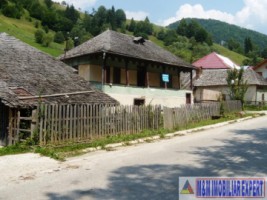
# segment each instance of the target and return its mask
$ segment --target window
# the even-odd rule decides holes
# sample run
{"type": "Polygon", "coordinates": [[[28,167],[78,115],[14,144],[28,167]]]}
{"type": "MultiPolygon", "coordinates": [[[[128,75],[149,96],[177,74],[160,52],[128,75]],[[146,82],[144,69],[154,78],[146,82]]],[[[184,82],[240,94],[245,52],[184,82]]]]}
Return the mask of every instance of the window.
{"type": "Polygon", "coordinates": [[[262,72],[257,72],[261,77],[263,75],[262,72]]]}
{"type": "Polygon", "coordinates": [[[145,105],[145,99],[134,99],[134,105],[136,106],[140,106],[145,105]]]}
{"type": "Polygon", "coordinates": [[[140,67],[137,72],[137,86],[141,87],[145,87],[146,85],[146,69],[144,67],[140,67]]]}

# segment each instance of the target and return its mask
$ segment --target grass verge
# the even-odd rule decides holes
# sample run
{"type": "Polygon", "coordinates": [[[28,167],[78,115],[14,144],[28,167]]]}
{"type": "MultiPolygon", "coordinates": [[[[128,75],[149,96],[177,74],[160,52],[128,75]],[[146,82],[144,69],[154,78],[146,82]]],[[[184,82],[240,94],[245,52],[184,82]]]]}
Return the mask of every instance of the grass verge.
{"type": "MultiPolygon", "coordinates": [[[[213,120],[210,119],[199,122],[191,123],[184,127],[177,127],[176,129],[172,130],[161,129],[157,130],[145,130],[138,134],[134,134],[122,135],[122,134],[110,136],[104,138],[96,139],[92,142],[73,144],[74,143],[69,144],[65,144],[61,146],[50,146],[42,147],[35,145],[31,140],[27,140],[23,142],[15,144],[16,145],[0,148],[0,156],[15,154],[26,153],[30,152],[34,153],[38,153],[44,156],[47,156],[59,160],[64,160],[65,158],[80,155],[86,153],[85,149],[90,148],[96,148],[105,149],[108,144],[120,143],[124,143],[125,146],[130,145],[130,141],[137,140],[137,139],[146,138],[145,143],[149,137],[156,136],[160,136],[161,139],[165,138],[166,134],[171,132],[191,129],[215,124],[232,120],[236,120],[242,118],[250,116],[255,117],[255,114],[247,114],[241,117],[234,114],[225,116],[219,119],[213,120]]],[[[109,148],[106,149],[109,150],[109,148]]]]}

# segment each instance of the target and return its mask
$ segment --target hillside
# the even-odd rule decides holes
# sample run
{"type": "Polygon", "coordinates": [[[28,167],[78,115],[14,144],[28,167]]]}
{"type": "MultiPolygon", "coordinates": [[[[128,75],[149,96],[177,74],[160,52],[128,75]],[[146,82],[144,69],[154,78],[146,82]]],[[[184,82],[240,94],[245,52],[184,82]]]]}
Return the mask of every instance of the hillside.
{"type": "MultiPolygon", "coordinates": [[[[214,43],[213,45],[209,46],[203,43],[196,43],[189,39],[178,35],[174,32],[169,32],[169,29],[150,23],[149,19],[147,18],[143,21],[126,20],[124,11],[120,9],[116,10],[113,6],[111,9],[107,9],[103,6],[99,7],[94,14],[81,13],[68,6],[63,6],[57,3],[50,4],[51,12],[45,4],[43,0],[33,0],[39,9],[41,8],[45,10],[44,15],[38,16],[33,9],[29,8],[25,5],[21,16],[16,18],[6,17],[0,12],[0,32],[5,32],[31,45],[44,52],[56,57],[64,52],[64,48],[68,46],[65,42],[68,37],[72,43],[77,45],[102,32],[109,28],[110,29],[125,33],[130,35],[141,36],[152,41],[158,45],[168,50],[187,61],[192,62],[209,53],[215,51],[223,55],[228,57],[237,63],[241,65],[243,61],[246,57],[242,56],[214,43]],[[52,35],[53,38],[49,45],[45,46],[41,43],[36,42],[35,34],[37,30],[44,30],[46,35],[52,35]],[[52,42],[60,31],[63,38],[63,41],[59,43],[52,42]],[[167,38],[169,44],[166,44],[166,40],[159,38],[160,32],[167,38]],[[108,16],[112,15],[116,20],[111,21],[108,16]],[[60,22],[65,22],[70,26],[62,26],[60,22]],[[77,21],[70,24],[66,22],[73,20],[77,21]],[[52,16],[52,18],[47,18],[46,16],[52,16]],[[71,10],[72,15],[68,14],[71,10]],[[32,16],[40,17],[38,19],[32,16]],[[41,1],[41,5],[37,3],[41,1]],[[102,18],[107,19],[101,21],[102,18]],[[79,41],[75,40],[79,37],[79,41]]],[[[17,0],[4,0],[16,2],[17,0]]],[[[0,7],[0,11],[3,10],[4,7],[0,7]]]]}
{"type": "Polygon", "coordinates": [[[36,43],[35,40],[34,33],[38,29],[34,27],[34,21],[30,22],[24,18],[18,19],[9,18],[2,15],[0,15],[0,32],[5,32],[15,37],[32,46],[55,57],[58,56],[64,52],[64,46],[65,45],[52,42],[49,46],[50,47],[45,47],[40,44],[36,43]]]}
{"type": "MultiPolygon", "coordinates": [[[[42,45],[35,42],[34,33],[37,29],[34,26],[34,22],[29,22],[28,20],[24,19],[16,19],[8,18],[2,15],[0,15],[0,32],[5,32],[21,40],[38,49],[51,55],[56,57],[63,53],[64,48],[63,44],[54,43],[54,42],[48,47],[43,47],[42,45]]],[[[244,56],[231,51],[224,47],[214,43],[213,48],[216,52],[228,57],[238,64],[242,64],[242,61],[247,58],[244,56]]],[[[154,36],[149,36],[149,39],[158,45],[164,48],[168,48],[164,45],[163,41],[159,40],[154,36]]],[[[127,32],[127,34],[132,34],[131,32],[127,32]]]]}
{"type": "MultiPolygon", "coordinates": [[[[261,51],[267,47],[267,35],[251,30],[239,27],[239,26],[234,25],[223,22],[217,20],[209,19],[196,19],[195,17],[195,20],[212,35],[213,39],[213,41],[217,43],[221,43],[221,41],[227,41],[232,38],[233,39],[243,45],[246,37],[250,37],[250,38],[254,44],[255,44],[259,47],[261,51]]],[[[169,25],[168,28],[175,29],[178,27],[179,21],[169,25]]],[[[191,19],[185,19],[188,20],[193,20],[191,19]]]]}
{"type": "Polygon", "coordinates": [[[243,61],[248,58],[245,56],[232,51],[231,51],[228,49],[218,44],[214,43],[213,42],[213,47],[214,51],[226,57],[227,57],[237,64],[241,66],[243,65],[243,61]]]}

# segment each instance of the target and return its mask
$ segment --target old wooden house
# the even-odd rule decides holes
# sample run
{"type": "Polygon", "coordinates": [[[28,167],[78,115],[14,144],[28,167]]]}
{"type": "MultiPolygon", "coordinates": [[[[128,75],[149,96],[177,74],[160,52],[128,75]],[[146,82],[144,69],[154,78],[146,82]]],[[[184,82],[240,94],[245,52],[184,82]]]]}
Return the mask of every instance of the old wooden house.
{"type": "Polygon", "coordinates": [[[20,134],[31,134],[32,130],[25,129],[34,125],[32,120],[33,112],[40,102],[52,103],[66,103],[70,104],[77,103],[106,104],[119,104],[116,100],[98,90],[92,89],[90,83],[77,75],[76,70],[72,68],[60,61],[4,33],[0,33],[0,145],[12,144],[16,141],[20,134]]]}
{"type": "MultiPolygon", "coordinates": [[[[227,69],[209,69],[211,70],[205,69],[200,71],[199,77],[194,83],[194,93],[195,101],[197,102],[218,101],[221,95],[222,95],[225,100],[229,100],[230,99],[229,95],[230,91],[226,81],[227,75],[227,69]]],[[[244,70],[244,81],[247,81],[248,89],[245,95],[245,101],[252,103],[263,102],[261,101],[266,101],[267,89],[267,81],[265,80],[259,75],[251,69],[244,70]]]]}
{"type": "Polygon", "coordinates": [[[135,37],[109,30],[101,34],[82,44],[60,56],[60,60],[78,70],[79,75],[105,93],[118,100],[121,104],[126,105],[158,104],[170,107],[176,107],[183,104],[192,102],[192,72],[194,68],[191,64],[187,63],[169,52],[156,45],[152,42],[141,37],[135,37]],[[189,80],[189,89],[182,89],[181,80],[182,74],[188,74],[189,80]]]}

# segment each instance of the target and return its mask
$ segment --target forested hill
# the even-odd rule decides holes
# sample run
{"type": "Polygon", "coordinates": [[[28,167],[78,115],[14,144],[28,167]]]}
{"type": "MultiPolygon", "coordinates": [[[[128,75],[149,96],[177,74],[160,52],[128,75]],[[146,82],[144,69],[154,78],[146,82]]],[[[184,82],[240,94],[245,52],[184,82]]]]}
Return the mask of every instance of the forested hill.
{"type": "MultiPolygon", "coordinates": [[[[267,48],[267,35],[251,30],[239,27],[239,26],[234,25],[223,22],[217,20],[209,19],[198,19],[194,18],[202,27],[212,35],[213,41],[217,43],[221,43],[221,41],[223,41],[227,42],[232,39],[236,41],[241,44],[243,44],[245,40],[245,38],[250,38],[253,43],[257,45],[260,49],[261,51],[266,48],[267,48]]],[[[179,21],[169,25],[168,27],[176,30],[179,24],[179,21]]],[[[185,20],[189,21],[193,19],[188,18],[185,20]]]]}
{"type": "MultiPolygon", "coordinates": [[[[51,0],[0,0],[0,32],[5,32],[41,50],[54,56],[62,54],[64,50],[68,50],[82,43],[108,29],[135,36],[141,36],[146,39],[150,40],[180,57],[188,62],[192,62],[214,51],[228,57],[233,60],[238,64],[253,65],[258,62],[258,54],[244,54],[242,49],[230,48],[226,46],[221,46],[213,43],[211,35],[201,25],[196,22],[188,23],[183,23],[182,29],[174,30],[152,24],[147,17],[141,21],[136,21],[133,19],[126,19],[126,15],[123,9],[117,9],[113,6],[109,8],[101,6],[89,12],[82,12],[69,5],[64,0],[60,3],[55,3],[51,0]]],[[[252,52],[252,48],[247,52],[252,52]]]]}

